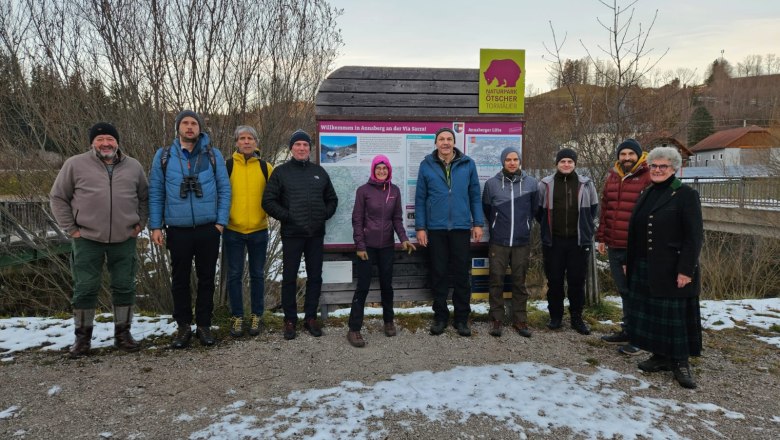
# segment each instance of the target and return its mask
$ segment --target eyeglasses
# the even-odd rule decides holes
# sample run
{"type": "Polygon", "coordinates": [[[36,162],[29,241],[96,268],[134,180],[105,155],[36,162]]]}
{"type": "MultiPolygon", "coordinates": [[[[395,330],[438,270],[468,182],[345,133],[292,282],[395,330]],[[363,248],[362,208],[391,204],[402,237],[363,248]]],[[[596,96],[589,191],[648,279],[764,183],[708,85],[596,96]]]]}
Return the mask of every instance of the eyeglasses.
{"type": "Polygon", "coordinates": [[[666,171],[666,170],[671,168],[671,165],[665,164],[651,164],[649,165],[650,169],[655,170],[666,171]]]}

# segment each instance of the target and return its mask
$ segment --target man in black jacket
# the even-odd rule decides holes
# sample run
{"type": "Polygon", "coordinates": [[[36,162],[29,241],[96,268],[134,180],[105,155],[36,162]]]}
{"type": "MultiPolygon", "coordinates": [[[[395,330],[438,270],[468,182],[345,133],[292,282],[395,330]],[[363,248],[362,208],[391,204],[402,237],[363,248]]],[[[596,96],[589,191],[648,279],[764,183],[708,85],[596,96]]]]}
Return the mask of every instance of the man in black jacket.
{"type": "Polygon", "coordinates": [[[307,279],[304,306],[304,327],[314,337],[322,336],[321,324],[315,319],[321,291],[322,279],[323,247],[325,231],[325,223],[336,211],[338,200],[335,190],[327,173],[322,167],[310,161],[311,137],[301,129],[292,134],[289,142],[292,158],[275,169],[269,179],[263,196],[262,205],[267,214],[281,222],[281,230],[283,257],[282,306],[285,315],[284,336],[287,340],[296,338],[297,310],[296,294],[297,286],[297,275],[301,257],[305,256],[307,279]]]}

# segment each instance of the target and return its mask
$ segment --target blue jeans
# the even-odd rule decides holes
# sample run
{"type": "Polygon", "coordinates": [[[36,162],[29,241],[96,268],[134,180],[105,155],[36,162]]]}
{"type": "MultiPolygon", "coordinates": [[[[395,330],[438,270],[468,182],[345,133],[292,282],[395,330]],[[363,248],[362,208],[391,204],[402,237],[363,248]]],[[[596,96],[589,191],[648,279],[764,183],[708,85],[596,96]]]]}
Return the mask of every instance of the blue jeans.
{"type": "Polygon", "coordinates": [[[269,232],[265,229],[248,234],[244,234],[227,229],[223,233],[224,250],[228,267],[227,288],[229,296],[231,312],[233,316],[240,317],[244,316],[243,303],[243,277],[245,258],[245,250],[247,251],[249,264],[251,313],[258,315],[262,315],[264,311],[264,267],[266,259],[266,252],[269,232]]]}
{"type": "Polygon", "coordinates": [[[607,250],[611,274],[617,289],[623,301],[623,326],[625,329],[626,321],[626,296],[628,292],[627,278],[623,270],[623,266],[626,265],[627,255],[627,250],[624,248],[608,248],[607,250]]]}

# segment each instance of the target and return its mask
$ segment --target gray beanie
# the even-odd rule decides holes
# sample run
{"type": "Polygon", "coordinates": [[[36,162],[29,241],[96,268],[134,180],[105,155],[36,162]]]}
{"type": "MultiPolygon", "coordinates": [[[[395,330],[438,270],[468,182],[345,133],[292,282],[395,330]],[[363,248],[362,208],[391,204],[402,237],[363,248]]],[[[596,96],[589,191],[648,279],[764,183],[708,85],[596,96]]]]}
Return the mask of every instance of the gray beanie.
{"type": "Polygon", "coordinates": [[[522,164],[522,158],[521,153],[519,148],[512,146],[508,147],[506,147],[501,153],[501,163],[502,167],[505,161],[508,154],[513,152],[517,154],[520,161],[522,164]]]}
{"type": "Polygon", "coordinates": [[[616,150],[616,156],[620,157],[619,156],[621,150],[627,149],[631,149],[636,153],[638,157],[642,157],[642,150],[639,142],[632,138],[628,138],[621,143],[620,143],[616,150]]]}
{"type": "Polygon", "coordinates": [[[188,117],[192,117],[198,122],[200,131],[203,132],[205,131],[205,127],[202,119],[199,114],[191,110],[183,110],[176,116],[175,123],[175,129],[178,134],[180,124],[183,118],[188,117]]]}
{"type": "Polygon", "coordinates": [[[453,138],[454,141],[455,139],[455,134],[453,130],[451,128],[443,127],[444,128],[440,128],[435,134],[434,141],[435,143],[439,135],[444,132],[448,132],[452,134],[453,138]]]}

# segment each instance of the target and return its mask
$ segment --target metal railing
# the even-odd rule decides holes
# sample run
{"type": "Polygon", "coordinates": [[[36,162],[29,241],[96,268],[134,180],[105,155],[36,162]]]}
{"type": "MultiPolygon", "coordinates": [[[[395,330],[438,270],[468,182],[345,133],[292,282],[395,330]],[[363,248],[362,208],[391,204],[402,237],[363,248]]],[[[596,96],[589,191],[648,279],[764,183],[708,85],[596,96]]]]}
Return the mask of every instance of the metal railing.
{"type": "Polygon", "coordinates": [[[702,203],[714,205],[765,209],[780,210],[780,177],[698,177],[689,179],[684,177],[683,181],[698,191],[702,203]]]}

